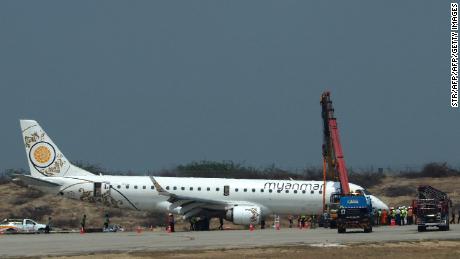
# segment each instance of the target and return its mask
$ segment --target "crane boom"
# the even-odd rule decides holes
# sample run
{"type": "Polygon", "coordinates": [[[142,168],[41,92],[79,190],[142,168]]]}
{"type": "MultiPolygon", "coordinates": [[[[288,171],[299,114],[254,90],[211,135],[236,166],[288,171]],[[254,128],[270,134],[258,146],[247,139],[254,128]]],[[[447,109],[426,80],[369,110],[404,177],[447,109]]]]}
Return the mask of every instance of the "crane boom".
{"type": "Polygon", "coordinates": [[[326,162],[329,172],[338,172],[341,189],[341,195],[348,195],[350,192],[348,177],[348,174],[341,145],[338,127],[336,118],[334,116],[334,110],[330,96],[330,92],[326,91],[321,95],[321,102],[322,110],[324,142],[323,145],[323,157],[326,162]]]}

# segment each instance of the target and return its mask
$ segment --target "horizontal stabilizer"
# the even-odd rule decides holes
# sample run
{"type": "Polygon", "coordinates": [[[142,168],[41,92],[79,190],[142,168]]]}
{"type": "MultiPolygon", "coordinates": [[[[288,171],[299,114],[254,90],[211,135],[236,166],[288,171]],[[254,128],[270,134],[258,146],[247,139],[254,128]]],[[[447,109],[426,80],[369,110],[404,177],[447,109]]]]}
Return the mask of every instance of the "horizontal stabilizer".
{"type": "Polygon", "coordinates": [[[31,176],[19,174],[15,174],[13,179],[15,181],[19,180],[23,182],[28,185],[39,187],[46,187],[50,188],[62,186],[60,184],[39,178],[36,178],[31,176]]]}

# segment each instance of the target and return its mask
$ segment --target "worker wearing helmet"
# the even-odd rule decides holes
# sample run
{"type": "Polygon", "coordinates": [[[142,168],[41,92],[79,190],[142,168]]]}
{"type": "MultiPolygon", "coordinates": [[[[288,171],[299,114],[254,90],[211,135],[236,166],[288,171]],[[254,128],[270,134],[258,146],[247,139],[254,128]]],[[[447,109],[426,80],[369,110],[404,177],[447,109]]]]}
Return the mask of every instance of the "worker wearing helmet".
{"type": "Polygon", "coordinates": [[[404,205],[401,210],[401,225],[405,225],[406,224],[407,216],[407,211],[404,205]]]}

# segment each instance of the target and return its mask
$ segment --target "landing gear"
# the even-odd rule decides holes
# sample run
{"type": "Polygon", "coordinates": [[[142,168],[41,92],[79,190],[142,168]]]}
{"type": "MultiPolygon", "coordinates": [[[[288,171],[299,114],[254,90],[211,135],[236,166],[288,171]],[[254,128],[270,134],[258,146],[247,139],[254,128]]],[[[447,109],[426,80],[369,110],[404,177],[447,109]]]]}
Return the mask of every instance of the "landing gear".
{"type": "Polygon", "coordinates": [[[426,231],[426,227],[424,226],[418,226],[418,232],[425,232],[426,231]]]}

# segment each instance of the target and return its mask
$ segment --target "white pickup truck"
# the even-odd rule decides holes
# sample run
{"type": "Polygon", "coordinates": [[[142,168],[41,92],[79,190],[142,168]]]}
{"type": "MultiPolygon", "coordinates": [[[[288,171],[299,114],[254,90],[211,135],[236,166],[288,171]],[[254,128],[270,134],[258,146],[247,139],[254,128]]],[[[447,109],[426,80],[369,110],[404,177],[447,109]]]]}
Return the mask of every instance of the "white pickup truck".
{"type": "Polygon", "coordinates": [[[40,224],[30,219],[4,219],[0,224],[0,232],[3,233],[37,233],[44,232],[46,227],[46,225],[42,224],[40,224]]]}

